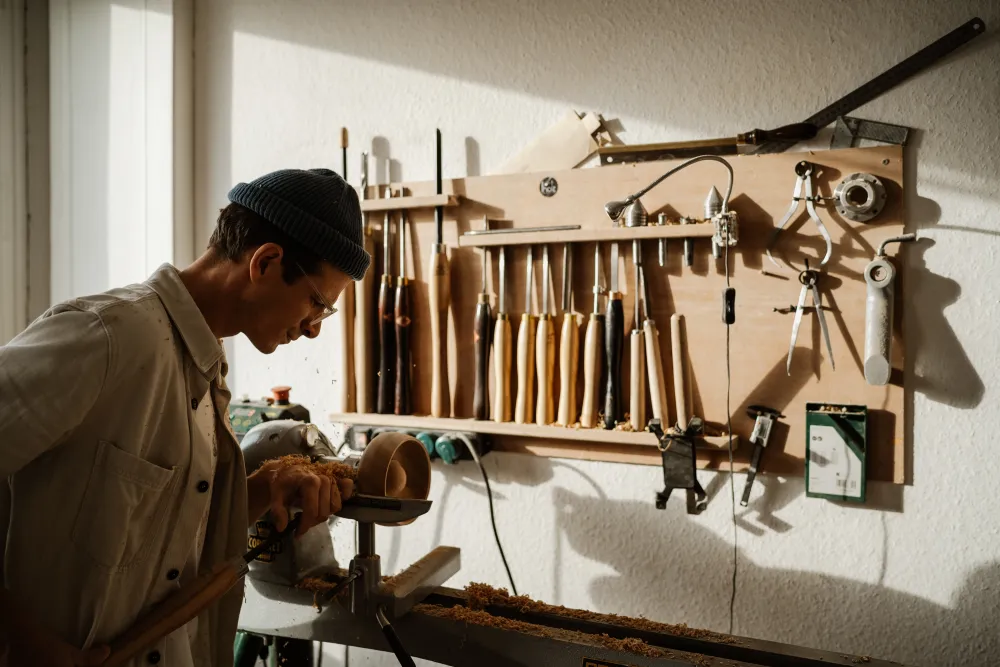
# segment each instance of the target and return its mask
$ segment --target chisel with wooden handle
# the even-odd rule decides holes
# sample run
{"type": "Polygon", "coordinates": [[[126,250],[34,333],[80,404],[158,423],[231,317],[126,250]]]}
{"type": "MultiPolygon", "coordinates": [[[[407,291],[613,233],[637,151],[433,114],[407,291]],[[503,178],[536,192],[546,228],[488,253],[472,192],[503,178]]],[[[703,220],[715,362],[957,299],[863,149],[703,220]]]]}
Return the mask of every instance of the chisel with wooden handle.
{"type": "Polygon", "coordinates": [[[579,348],[579,326],[577,315],[573,310],[572,287],[572,256],[570,243],[564,243],[564,253],[562,298],[563,320],[559,344],[560,394],[557,418],[557,424],[564,426],[570,426],[576,422],[577,412],[576,387],[577,383],[579,348]]]}
{"type": "Polygon", "coordinates": [[[686,344],[684,326],[684,316],[676,313],[671,316],[671,337],[672,357],[674,384],[676,421],[678,428],[682,431],[686,431],[690,415],[688,411],[689,407],[687,377],[687,368],[684,357],[686,344]]]}
{"type": "MultiPolygon", "coordinates": [[[[379,414],[391,414],[394,409],[395,367],[396,356],[395,345],[395,315],[393,286],[391,240],[391,211],[386,210],[383,227],[383,260],[384,268],[380,287],[378,308],[379,324],[380,357],[378,379],[378,394],[377,409],[379,414]]],[[[387,183],[386,190],[387,197],[391,197],[391,191],[387,183]]]]}
{"type": "MultiPolygon", "coordinates": [[[[375,376],[372,351],[374,335],[373,319],[375,314],[373,270],[370,268],[361,279],[354,284],[355,301],[354,360],[355,384],[356,388],[355,395],[356,408],[359,413],[373,413],[374,380],[375,376]]],[[[363,236],[365,249],[371,257],[375,256],[374,238],[367,213],[363,213],[363,236]]],[[[362,153],[361,176],[361,191],[363,199],[367,199],[368,181],[368,153],[362,153]]]]}
{"type": "MultiPolygon", "coordinates": [[[[492,315],[489,297],[488,282],[489,250],[484,247],[482,261],[482,289],[478,296],[474,322],[474,368],[475,378],[473,402],[474,419],[485,420],[489,418],[488,380],[488,367],[492,321],[492,315]]],[[[488,219],[484,218],[484,228],[488,228],[488,219]]]]}
{"type": "MultiPolygon", "coordinates": [[[[432,248],[430,279],[430,306],[432,355],[431,415],[435,417],[451,417],[451,409],[447,352],[447,326],[450,301],[450,270],[446,247],[443,242],[443,206],[439,205],[435,209],[436,241],[432,248]]],[[[440,130],[436,130],[436,191],[438,195],[442,194],[441,139],[440,130]]]]}
{"type": "Polygon", "coordinates": [[[606,309],[605,330],[606,365],[605,377],[604,426],[607,430],[614,429],[618,421],[622,421],[621,388],[621,361],[623,342],[624,320],[622,297],[619,287],[619,251],[617,242],[611,245],[611,270],[610,287],[606,309]]]}
{"type": "Polygon", "coordinates": [[[553,380],[555,357],[555,335],[549,310],[549,300],[550,268],[548,247],[546,244],[543,248],[543,277],[542,306],[537,327],[535,345],[537,390],[535,412],[535,423],[539,425],[547,425],[553,422],[554,416],[553,380]]]}
{"type": "Polygon", "coordinates": [[[298,527],[302,514],[298,513],[289,523],[285,530],[279,533],[275,532],[246,554],[219,563],[209,571],[200,575],[170,595],[110,644],[110,654],[106,661],[100,664],[104,667],[119,667],[126,664],[141,652],[192,620],[232,588],[249,570],[248,564],[298,527]]]}
{"type": "MultiPolygon", "coordinates": [[[[338,300],[338,327],[340,331],[342,347],[342,374],[339,384],[339,409],[343,412],[354,412],[356,408],[355,352],[354,347],[355,319],[355,293],[353,289],[345,289],[338,300]]],[[[347,128],[343,127],[341,131],[342,166],[343,178],[347,180],[347,165],[346,161],[348,142],[348,135],[347,128]]]]}
{"type": "Polygon", "coordinates": [[[637,240],[633,240],[634,303],[634,318],[633,327],[630,337],[630,403],[629,420],[633,430],[637,431],[644,430],[646,425],[645,410],[646,395],[645,390],[646,373],[645,364],[645,354],[642,309],[643,301],[640,287],[641,255],[641,243],[637,240]]]}
{"type": "Polygon", "coordinates": [[[412,411],[411,385],[412,375],[410,332],[411,326],[410,288],[406,272],[406,211],[401,210],[399,217],[399,271],[395,296],[394,316],[396,340],[396,376],[394,413],[398,415],[409,415],[412,411]]]}
{"type": "Polygon", "coordinates": [[[640,266],[640,278],[646,318],[643,324],[645,339],[646,362],[650,401],[654,418],[658,420],[664,425],[669,424],[669,415],[664,371],[658,331],[654,320],[649,312],[649,297],[648,286],[644,274],[644,268],[640,266]]]}
{"type": "Polygon", "coordinates": [[[495,387],[492,416],[493,420],[498,423],[511,421],[510,381],[511,369],[511,326],[507,310],[506,289],[506,247],[501,247],[499,253],[499,272],[500,280],[498,300],[498,311],[494,330],[493,343],[493,350],[495,387]]]}
{"type": "Polygon", "coordinates": [[[600,311],[600,296],[604,291],[601,283],[600,244],[595,244],[595,259],[593,297],[593,309],[589,317],[585,335],[584,350],[584,393],[580,419],[581,426],[585,428],[594,428],[597,424],[599,409],[599,399],[603,366],[605,316],[600,311]]]}
{"type": "Polygon", "coordinates": [[[525,286],[525,310],[521,317],[518,333],[517,344],[517,366],[518,388],[515,405],[514,422],[521,424],[533,422],[534,398],[533,390],[534,384],[534,338],[536,331],[535,317],[531,314],[533,278],[533,248],[529,246],[527,252],[525,286]]]}

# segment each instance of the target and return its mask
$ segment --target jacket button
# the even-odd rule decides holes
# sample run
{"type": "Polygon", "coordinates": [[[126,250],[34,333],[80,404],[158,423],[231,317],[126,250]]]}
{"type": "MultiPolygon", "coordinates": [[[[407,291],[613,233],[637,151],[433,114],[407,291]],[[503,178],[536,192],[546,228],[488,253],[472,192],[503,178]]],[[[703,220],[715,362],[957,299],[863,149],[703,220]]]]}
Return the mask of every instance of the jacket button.
{"type": "Polygon", "coordinates": [[[147,661],[151,664],[156,664],[160,662],[161,656],[158,651],[154,650],[147,654],[147,661]]]}
{"type": "Polygon", "coordinates": [[[168,580],[174,580],[178,578],[179,574],[179,570],[175,569],[172,569],[168,571],[167,575],[166,575],[168,580]]]}
{"type": "Polygon", "coordinates": [[[191,409],[196,410],[200,401],[196,398],[192,398],[191,401],[191,409]]]}
{"type": "Polygon", "coordinates": [[[198,491],[204,493],[209,489],[209,483],[204,480],[198,482],[196,487],[198,491]]]}

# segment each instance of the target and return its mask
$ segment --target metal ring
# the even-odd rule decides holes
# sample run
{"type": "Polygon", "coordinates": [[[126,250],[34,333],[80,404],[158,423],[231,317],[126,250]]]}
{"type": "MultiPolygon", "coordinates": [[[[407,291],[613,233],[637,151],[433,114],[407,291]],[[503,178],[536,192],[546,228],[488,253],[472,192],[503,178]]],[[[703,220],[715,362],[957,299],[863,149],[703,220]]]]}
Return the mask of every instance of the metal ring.
{"type": "Polygon", "coordinates": [[[878,215],[884,208],[886,200],[886,193],[883,183],[874,175],[867,173],[853,173],[839,183],[834,192],[834,197],[838,213],[846,219],[856,222],[868,222],[878,215]]]}

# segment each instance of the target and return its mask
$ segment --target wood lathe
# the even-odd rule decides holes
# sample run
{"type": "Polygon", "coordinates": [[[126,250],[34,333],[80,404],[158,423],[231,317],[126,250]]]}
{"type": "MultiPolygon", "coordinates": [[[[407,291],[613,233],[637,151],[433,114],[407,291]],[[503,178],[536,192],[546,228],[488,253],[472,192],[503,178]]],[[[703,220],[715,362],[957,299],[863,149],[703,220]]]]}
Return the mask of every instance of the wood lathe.
{"type": "MultiPolygon", "coordinates": [[[[250,567],[239,628],[244,636],[277,637],[394,652],[401,665],[412,665],[414,656],[446,665],[580,667],[713,667],[870,665],[884,667],[894,663],[634,619],[556,607],[477,584],[461,590],[442,586],[460,570],[460,550],[440,545],[398,575],[383,578],[375,541],[375,525],[405,526],[429,511],[430,467],[425,448],[418,441],[401,433],[384,433],[374,438],[361,458],[366,467],[359,466],[358,487],[361,496],[338,515],[358,522],[358,549],[347,568],[337,566],[328,530],[311,531],[298,541],[290,538],[250,567]]],[[[282,431],[304,428],[300,422],[268,422],[243,439],[248,471],[271,457],[304,452],[301,437],[282,437],[282,431]]],[[[323,454],[333,449],[321,434],[306,445],[314,459],[333,459],[323,454]]],[[[293,660],[283,659],[283,667],[297,667],[293,660]]],[[[249,659],[256,661],[256,651],[249,651],[249,659]]]]}

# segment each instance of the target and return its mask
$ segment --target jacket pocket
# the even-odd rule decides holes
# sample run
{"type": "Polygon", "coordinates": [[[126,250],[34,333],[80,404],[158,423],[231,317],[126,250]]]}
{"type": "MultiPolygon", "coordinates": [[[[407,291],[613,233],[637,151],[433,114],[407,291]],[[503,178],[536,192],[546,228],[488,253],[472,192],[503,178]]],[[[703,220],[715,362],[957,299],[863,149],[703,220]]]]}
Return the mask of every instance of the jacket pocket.
{"type": "Polygon", "coordinates": [[[100,441],[97,454],[72,532],[71,538],[75,545],[87,553],[98,566],[110,570],[123,571],[141,563],[146,559],[156,536],[162,529],[162,524],[177,472],[176,468],[166,469],[124,451],[107,441],[100,441]]]}

